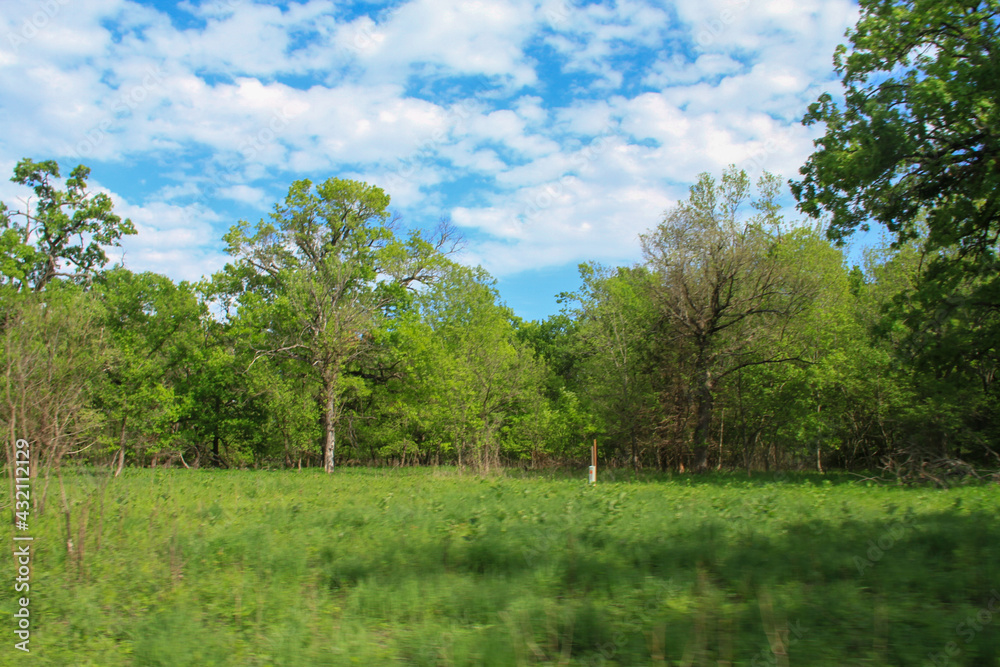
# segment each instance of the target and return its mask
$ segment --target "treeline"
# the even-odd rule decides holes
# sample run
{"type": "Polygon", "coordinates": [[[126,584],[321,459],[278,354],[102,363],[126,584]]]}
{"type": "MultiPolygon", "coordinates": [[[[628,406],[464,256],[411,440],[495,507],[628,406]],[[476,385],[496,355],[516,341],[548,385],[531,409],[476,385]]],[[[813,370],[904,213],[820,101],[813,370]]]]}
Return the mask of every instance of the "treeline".
{"type": "Polygon", "coordinates": [[[138,465],[295,466],[345,463],[455,463],[477,467],[579,461],[597,437],[605,462],[684,469],[817,467],[888,468],[901,477],[931,478],[1000,463],[995,443],[1000,442],[1000,161],[1000,2],[861,0],[859,23],[833,57],[845,93],[840,103],[826,93],[809,107],[802,124],[826,126],[790,190],[816,227],[781,220],[778,179],[766,174],[756,185],[734,168],[717,180],[702,174],[688,196],[642,237],[643,262],[627,267],[581,266],[581,286],[563,297],[564,311],[541,322],[522,322],[500,301],[492,279],[481,269],[458,265],[452,257],[459,241],[450,227],[402,235],[388,213],[389,196],[376,186],[334,178],[319,184],[298,180],[266,220],[236,224],[224,238],[232,261],[219,273],[196,285],[107,265],[105,249],[135,231],[103,195],[86,192],[87,168],[78,166],[62,184],[56,162],[20,161],[11,180],[34,190],[33,204],[22,211],[0,207],[0,414],[11,461],[15,438],[27,438],[46,467],[70,457],[138,465]],[[850,268],[840,243],[874,224],[891,237],[850,268]]]}
{"type": "Polygon", "coordinates": [[[16,438],[28,438],[42,468],[70,459],[126,465],[283,466],[452,463],[480,468],[582,461],[595,437],[605,463],[666,469],[870,468],[910,461],[960,460],[983,466],[996,461],[993,445],[1000,434],[995,347],[986,343],[997,312],[974,306],[977,278],[964,282],[948,294],[948,310],[921,308],[914,295],[932,259],[919,241],[867,251],[863,266],[848,267],[844,253],[813,226],[789,224],[778,213],[779,180],[767,174],[753,187],[745,173],[730,168],[718,183],[707,173],[659,224],[641,237],[644,260],[628,268],[581,264],[579,290],[561,296],[564,311],[543,321],[523,322],[503,305],[488,273],[451,260],[460,241],[446,224],[431,233],[400,234],[388,212],[389,197],[377,187],[347,180],[297,181],[269,217],[254,225],[240,221],[224,238],[233,261],[209,279],[193,284],[107,264],[104,249],[135,229],[114,214],[106,197],[86,193],[87,168],[78,167],[60,190],[56,163],[19,162],[13,180],[35,190],[31,210],[3,210],[0,334],[0,415],[10,448],[16,438]]]}

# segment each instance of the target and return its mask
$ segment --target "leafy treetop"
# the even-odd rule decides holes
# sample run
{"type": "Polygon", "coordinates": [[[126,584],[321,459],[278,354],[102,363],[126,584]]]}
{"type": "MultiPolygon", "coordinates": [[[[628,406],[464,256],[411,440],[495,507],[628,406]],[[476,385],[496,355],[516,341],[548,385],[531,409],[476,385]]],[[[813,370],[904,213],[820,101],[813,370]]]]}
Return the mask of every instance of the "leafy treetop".
{"type": "Polygon", "coordinates": [[[37,199],[32,210],[30,199],[24,209],[12,211],[0,202],[0,270],[4,282],[21,291],[27,290],[40,291],[54,278],[61,277],[88,280],[108,262],[104,246],[118,246],[121,236],[137,233],[131,221],[114,214],[111,198],[103,193],[92,193],[86,190],[90,169],[79,164],[65,181],[65,190],[60,190],[54,181],[60,177],[58,163],[53,160],[38,162],[25,158],[16,165],[11,181],[32,188],[37,199]]]}
{"type": "Polygon", "coordinates": [[[817,149],[800,170],[803,180],[790,184],[802,211],[814,217],[830,214],[829,237],[840,242],[858,229],[867,230],[872,221],[884,224],[901,244],[920,235],[920,217],[926,213],[927,249],[957,248],[961,256],[978,261],[995,257],[1000,217],[1000,0],[861,0],[861,19],[848,34],[852,47],[838,46],[834,61],[846,89],[842,107],[828,93],[821,96],[804,117],[803,124],[826,123],[826,134],[815,142],[817,149]]]}

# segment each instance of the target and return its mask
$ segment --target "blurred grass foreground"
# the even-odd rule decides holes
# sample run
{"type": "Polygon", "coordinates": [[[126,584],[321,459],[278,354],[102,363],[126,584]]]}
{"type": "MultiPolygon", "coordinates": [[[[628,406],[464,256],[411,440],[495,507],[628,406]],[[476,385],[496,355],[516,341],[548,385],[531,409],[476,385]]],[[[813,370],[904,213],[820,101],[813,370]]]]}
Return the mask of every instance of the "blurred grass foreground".
{"type": "MultiPolygon", "coordinates": [[[[0,651],[3,664],[131,665],[1000,665],[1000,487],[994,484],[940,489],[867,486],[837,475],[786,475],[779,481],[735,475],[655,477],[607,471],[593,487],[581,476],[516,473],[484,479],[444,469],[340,469],[336,473],[167,470],[128,470],[115,481],[86,470],[64,475],[66,506],[52,480],[44,513],[34,519],[35,551],[31,584],[32,652],[0,651]]],[[[13,585],[4,585],[0,600],[9,630],[15,605],[13,585]]]]}

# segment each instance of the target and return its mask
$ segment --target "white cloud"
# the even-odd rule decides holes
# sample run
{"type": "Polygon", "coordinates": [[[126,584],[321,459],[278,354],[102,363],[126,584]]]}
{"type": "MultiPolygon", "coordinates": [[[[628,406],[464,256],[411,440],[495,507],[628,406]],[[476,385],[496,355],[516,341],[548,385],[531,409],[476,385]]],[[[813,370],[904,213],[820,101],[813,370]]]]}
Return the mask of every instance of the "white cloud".
{"type": "Polygon", "coordinates": [[[631,262],[638,256],[638,235],[656,224],[663,212],[675,201],[664,194],[660,188],[636,184],[625,187],[604,187],[598,182],[569,178],[522,189],[512,197],[505,197],[491,206],[480,209],[457,208],[452,219],[461,226],[475,228],[493,237],[471,245],[468,260],[482,265],[499,277],[525,270],[591,259],[608,262],[631,262]]]}
{"type": "Polygon", "coordinates": [[[151,196],[120,191],[120,204],[141,228],[141,237],[126,241],[128,262],[188,279],[222,265],[219,237],[232,201],[265,208],[292,178],[358,177],[385,187],[395,206],[418,224],[447,214],[479,235],[468,253],[499,273],[580,260],[628,261],[637,257],[637,233],[652,226],[702,170],[717,174],[729,163],[794,176],[820,128],[803,128],[797,119],[822,90],[835,88],[830,55],[858,10],[849,0],[680,0],[670,5],[633,0],[577,6],[568,0],[409,0],[372,15],[349,16],[335,0],[292,2],[285,8],[258,2],[181,4],[185,20],[130,0],[52,1],[53,14],[32,29],[34,4],[15,4],[0,21],[0,96],[15,101],[0,108],[5,133],[0,168],[24,156],[122,165],[138,161],[165,165],[151,196]],[[574,90],[580,79],[581,72],[595,80],[588,90],[574,90]]]}
{"type": "Polygon", "coordinates": [[[111,249],[108,255],[116,261],[123,261],[128,268],[136,272],[149,271],[168,275],[177,280],[195,281],[222,268],[228,259],[222,250],[221,235],[216,227],[220,220],[218,214],[200,205],[179,206],[162,202],[153,202],[143,205],[134,204],[112,193],[117,214],[132,220],[138,234],[122,238],[120,249],[111,249]]]}
{"type": "Polygon", "coordinates": [[[259,208],[268,206],[267,194],[262,188],[256,188],[241,184],[222,188],[217,191],[220,196],[239,202],[248,204],[259,208]]]}
{"type": "Polygon", "coordinates": [[[688,85],[703,81],[715,81],[724,76],[730,76],[743,70],[745,66],[728,54],[712,53],[700,54],[695,61],[691,62],[679,56],[675,56],[661,60],[653,66],[644,78],[645,85],[657,88],[665,88],[681,85],[688,85]]]}
{"type": "Polygon", "coordinates": [[[665,10],[636,0],[618,0],[613,7],[598,3],[569,9],[564,5],[547,9],[543,15],[553,17],[549,24],[559,32],[546,40],[547,44],[568,58],[567,70],[586,72],[596,76],[596,81],[590,84],[591,88],[613,89],[620,86],[623,76],[608,59],[613,56],[625,55],[639,47],[660,48],[671,32],[671,17],[665,10]]]}
{"type": "Polygon", "coordinates": [[[414,66],[425,63],[433,67],[429,72],[468,74],[497,77],[515,88],[535,82],[535,71],[525,60],[522,47],[535,28],[535,14],[532,4],[523,0],[474,0],[458,3],[447,0],[413,0],[395,9],[374,31],[371,41],[357,51],[357,57],[376,81],[404,81],[414,66]]]}

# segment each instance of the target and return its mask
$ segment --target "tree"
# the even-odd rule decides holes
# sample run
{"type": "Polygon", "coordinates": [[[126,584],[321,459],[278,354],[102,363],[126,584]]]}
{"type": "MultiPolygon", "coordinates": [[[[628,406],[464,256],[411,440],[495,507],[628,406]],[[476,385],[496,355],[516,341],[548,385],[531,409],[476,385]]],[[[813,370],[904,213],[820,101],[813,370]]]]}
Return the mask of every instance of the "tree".
{"type": "Polygon", "coordinates": [[[692,438],[695,468],[703,469],[707,463],[716,383],[734,371],[753,365],[798,360],[798,354],[781,351],[770,343],[783,336],[786,322],[801,309],[809,296],[802,281],[803,271],[787,272],[776,251],[781,239],[777,204],[778,180],[767,173],[758,182],[760,197],[751,203],[759,214],[746,219],[740,211],[750,197],[750,183],[745,171],[729,168],[718,185],[709,174],[702,174],[697,184],[691,187],[689,198],[670,211],[654,231],[640,236],[647,268],[652,275],[651,294],[659,314],[659,347],[683,349],[687,360],[688,386],[695,408],[695,424],[692,438]]]}
{"type": "Polygon", "coordinates": [[[769,467],[794,459],[801,461],[815,457],[817,468],[821,469],[824,456],[840,455],[854,405],[872,398],[862,385],[868,372],[877,377],[877,369],[872,369],[868,337],[856,318],[856,303],[842,252],[823,237],[821,229],[802,226],[783,233],[774,253],[786,276],[804,271],[796,280],[808,296],[793,319],[788,320],[781,339],[770,342],[770,355],[800,356],[804,363],[760,364],[737,370],[719,390],[721,406],[733,417],[726,425],[725,433],[732,436],[727,448],[733,455],[742,449],[743,463],[748,469],[756,463],[769,467]]]}
{"type": "Polygon", "coordinates": [[[811,106],[803,121],[807,125],[824,121],[827,133],[816,142],[818,149],[800,170],[805,178],[792,187],[803,211],[815,216],[831,213],[829,234],[839,240],[873,220],[885,225],[901,241],[917,237],[919,217],[926,211],[929,248],[959,245],[963,254],[993,256],[1000,227],[1000,88],[1000,4],[995,0],[862,0],[860,21],[848,34],[852,47],[839,46],[833,60],[846,88],[843,111],[827,93],[811,106]]]}
{"type": "Polygon", "coordinates": [[[443,227],[435,245],[414,232],[405,242],[396,237],[389,223],[389,196],[377,187],[355,181],[332,178],[315,187],[308,179],[293,183],[283,203],[276,205],[269,220],[261,220],[251,232],[248,222],[242,221],[225,236],[228,252],[238,260],[226,269],[240,295],[240,315],[258,355],[281,356],[301,362],[317,381],[322,423],[324,468],[332,473],[336,440],[336,427],[341,417],[344,395],[357,380],[346,372],[368,349],[371,333],[403,297],[409,285],[432,280],[439,264],[440,251],[450,240],[450,230],[443,227]]]}
{"type": "Polygon", "coordinates": [[[14,446],[15,438],[23,437],[34,442],[31,451],[46,465],[55,468],[74,447],[84,452],[95,444],[102,420],[90,404],[106,345],[96,299],[74,283],[89,283],[108,260],[103,246],[116,245],[121,236],[136,233],[130,221],[114,214],[109,196],[87,192],[88,168],[80,164],[65,182],[65,190],[58,189],[59,167],[55,161],[34,162],[25,158],[16,164],[12,181],[32,188],[36,201],[26,200],[23,209],[12,210],[0,202],[0,367],[4,368],[0,391],[4,399],[0,417],[14,446]]]}
{"type": "MultiPolygon", "coordinates": [[[[541,321],[525,321],[515,318],[518,339],[531,347],[545,371],[542,391],[537,396],[535,406],[527,409],[512,431],[514,436],[530,444],[532,464],[538,466],[549,460],[583,459],[590,455],[589,437],[601,432],[601,427],[596,422],[594,413],[584,396],[590,390],[591,370],[580,350],[581,320],[572,318],[573,310],[567,306],[561,313],[556,313],[541,321]]],[[[577,294],[561,293],[557,300],[567,305],[577,298],[577,294]]]]}
{"type": "Polygon", "coordinates": [[[408,389],[405,401],[405,420],[421,435],[420,439],[454,452],[460,465],[471,464],[482,472],[499,465],[504,432],[511,430],[534,441],[538,435],[534,424],[519,418],[532,409],[544,417],[546,405],[541,393],[544,368],[528,344],[518,338],[511,311],[499,303],[493,280],[483,269],[453,265],[434,286],[417,296],[416,307],[400,324],[403,353],[408,389]]]}
{"type": "MultiPolygon", "coordinates": [[[[1000,2],[996,0],[862,0],[860,21],[848,35],[852,47],[839,46],[833,59],[846,89],[842,108],[824,93],[803,118],[803,124],[826,123],[826,134],[815,142],[817,149],[800,171],[804,178],[791,184],[801,210],[814,217],[830,215],[828,235],[841,242],[857,229],[867,230],[871,222],[883,224],[894,236],[896,247],[918,238],[927,256],[919,286],[911,296],[921,306],[910,313],[918,318],[955,317],[976,319],[1000,307],[1000,265],[997,254],[1000,231],[1000,42],[1000,2]]],[[[910,327],[917,331],[919,325],[911,316],[910,327]]]]}
{"type": "Polygon", "coordinates": [[[36,476],[41,466],[56,471],[63,460],[72,450],[85,451],[97,443],[101,425],[101,415],[90,408],[90,399],[101,376],[100,369],[106,342],[99,325],[100,309],[93,295],[74,285],[59,280],[43,293],[28,293],[3,304],[3,320],[0,334],[0,423],[9,439],[8,462],[14,465],[14,446],[16,439],[23,438],[31,442],[31,477],[36,476]]]}
{"type": "MultiPolygon", "coordinates": [[[[901,257],[886,264],[887,269],[906,260],[914,268],[911,283],[888,300],[883,334],[893,333],[892,357],[907,368],[920,400],[942,405],[962,394],[964,404],[990,406],[998,392],[994,380],[1000,361],[995,342],[1000,334],[1000,278],[1000,107],[1000,3],[996,0],[862,0],[860,20],[848,36],[851,45],[837,48],[834,61],[846,89],[841,106],[827,93],[811,106],[803,120],[804,124],[825,123],[826,130],[792,188],[801,210],[815,217],[830,215],[828,236],[841,242],[857,229],[867,230],[871,223],[882,224],[893,234],[893,248],[901,257]],[[978,385],[978,398],[965,395],[978,385]]],[[[934,421],[950,411],[955,417],[945,429],[924,429],[911,442],[924,441],[934,431],[939,442],[922,448],[950,452],[959,432],[978,432],[984,446],[991,438],[982,434],[986,424],[996,424],[992,409],[957,411],[940,408],[934,421]]]]}
{"type": "Polygon", "coordinates": [[[985,278],[970,278],[949,291],[937,289],[937,299],[932,301],[936,285],[927,281],[924,267],[932,261],[919,238],[895,248],[883,246],[870,249],[867,254],[866,283],[860,293],[864,319],[872,334],[873,343],[888,360],[894,394],[899,398],[889,403],[891,427],[887,429],[887,455],[917,463],[937,463],[942,459],[997,460],[994,444],[1000,431],[997,374],[1000,369],[1000,358],[996,345],[1000,314],[996,309],[975,307],[970,297],[985,278]]]}
{"type": "Polygon", "coordinates": [[[585,374],[585,394],[590,398],[604,422],[605,436],[613,443],[624,443],[627,458],[636,469],[640,462],[640,447],[643,436],[648,431],[652,392],[648,370],[650,334],[654,309],[648,299],[649,275],[644,269],[619,268],[613,271],[595,264],[581,264],[579,268],[583,285],[577,293],[565,296],[576,301],[575,315],[578,323],[575,334],[579,349],[581,371],[585,374]]]}
{"type": "Polygon", "coordinates": [[[92,193],[87,190],[87,179],[91,171],[83,165],[77,166],[66,180],[64,191],[57,189],[54,180],[60,177],[58,164],[52,160],[36,163],[26,158],[16,164],[12,181],[32,188],[37,199],[33,207],[28,200],[23,210],[11,210],[0,202],[0,271],[5,282],[14,286],[19,291],[41,291],[55,277],[65,277],[77,280],[88,280],[108,262],[104,246],[117,246],[122,236],[136,233],[131,221],[114,214],[112,200],[104,193],[92,193]]]}
{"type": "Polygon", "coordinates": [[[155,453],[172,450],[190,443],[182,426],[192,410],[192,376],[201,372],[204,365],[196,360],[205,344],[201,326],[207,317],[206,307],[198,301],[191,285],[185,282],[175,285],[168,277],[149,272],[136,274],[122,267],[117,267],[96,280],[94,291],[104,305],[103,327],[109,334],[109,349],[104,362],[105,385],[94,399],[105,414],[112,429],[110,446],[117,450],[117,476],[123,468],[128,449],[138,456],[148,447],[155,453]]]}

